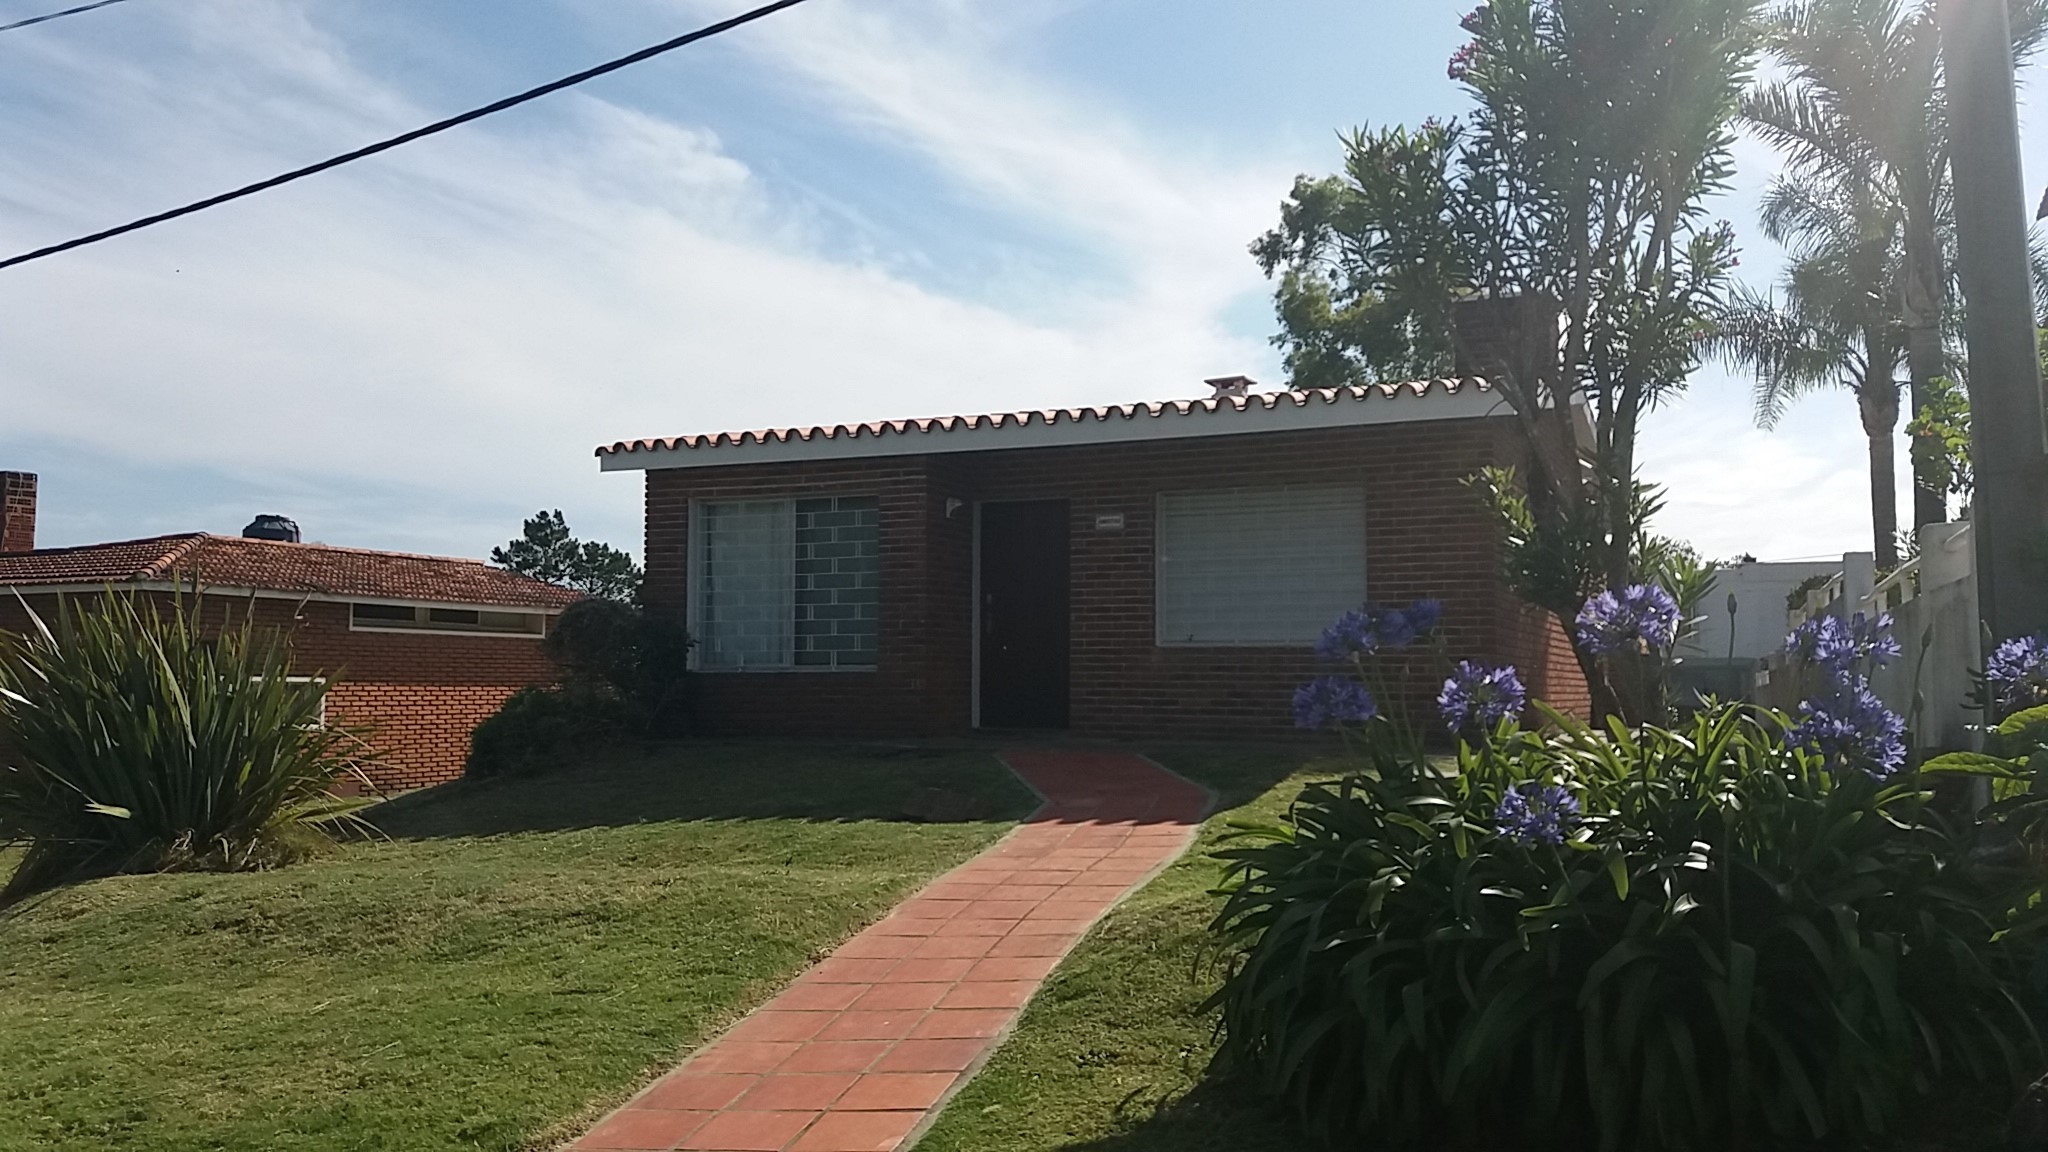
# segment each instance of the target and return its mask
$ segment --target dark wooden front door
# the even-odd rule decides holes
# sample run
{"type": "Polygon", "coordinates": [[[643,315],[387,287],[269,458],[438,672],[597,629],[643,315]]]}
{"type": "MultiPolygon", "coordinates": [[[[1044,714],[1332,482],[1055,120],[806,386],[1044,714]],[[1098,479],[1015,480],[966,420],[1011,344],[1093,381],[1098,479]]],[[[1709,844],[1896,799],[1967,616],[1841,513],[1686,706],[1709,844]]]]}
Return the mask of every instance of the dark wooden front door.
{"type": "Polygon", "coordinates": [[[1066,500],[990,503],[982,506],[980,520],[980,724],[992,728],[1065,728],[1068,724],[1069,656],[1069,526],[1066,500]]]}

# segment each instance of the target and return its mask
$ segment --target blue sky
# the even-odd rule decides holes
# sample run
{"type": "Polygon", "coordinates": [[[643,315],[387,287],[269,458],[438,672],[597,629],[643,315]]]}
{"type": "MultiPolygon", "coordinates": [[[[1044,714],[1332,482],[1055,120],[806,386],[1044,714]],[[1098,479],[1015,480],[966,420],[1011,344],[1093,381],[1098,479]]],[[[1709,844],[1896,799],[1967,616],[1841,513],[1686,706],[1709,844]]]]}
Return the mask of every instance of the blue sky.
{"type": "MultiPolygon", "coordinates": [[[[773,19],[526,108],[249,201],[0,275],[0,465],[43,475],[41,542],[49,546],[193,529],[234,532],[256,512],[284,512],[325,542],[481,556],[537,507],[562,507],[578,531],[638,549],[638,477],[596,473],[593,446],[640,435],[1199,395],[1201,377],[1242,372],[1279,386],[1267,284],[1245,252],[1298,173],[1335,167],[1338,128],[1459,113],[1464,101],[1443,72],[1466,0],[817,0],[773,19]]],[[[15,252],[233,186],[524,87],[738,10],[733,0],[409,0],[139,0],[0,37],[0,245],[15,252]]],[[[1646,473],[1672,487],[1665,528],[1718,555],[1809,556],[1868,546],[1861,438],[1846,396],[1809,399],[1774,433],[1750,427],[1745,385],[1711,368],[1645,432],[1646,473]]],[[[1750,204],[1770,171],[1770,153],[1745,141],[1742,186],[1721,205],[1750,249],[1744,272],[1767,278],[1775,261],[1756,235],[1750,204]]],[[[43,0],[0,0],[0,19],[34,14],[43,0]]],[[[2048,139],[2027,126],[2032,171],[2048,139]]]]}

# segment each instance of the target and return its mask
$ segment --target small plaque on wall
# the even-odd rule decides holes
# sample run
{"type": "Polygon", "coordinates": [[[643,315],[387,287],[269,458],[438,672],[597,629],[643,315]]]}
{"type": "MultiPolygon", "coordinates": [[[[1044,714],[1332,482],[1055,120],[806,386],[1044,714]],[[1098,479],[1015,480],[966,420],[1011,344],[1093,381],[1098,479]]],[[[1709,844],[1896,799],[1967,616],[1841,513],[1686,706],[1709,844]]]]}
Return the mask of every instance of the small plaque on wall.
{"type": "Polygon", "coordinates": [[[1095,531],[1102,532],[1122,531],[1125,525],[1125,518],[1122,512],[1097,514],[1094,519],[1095,531]]]}

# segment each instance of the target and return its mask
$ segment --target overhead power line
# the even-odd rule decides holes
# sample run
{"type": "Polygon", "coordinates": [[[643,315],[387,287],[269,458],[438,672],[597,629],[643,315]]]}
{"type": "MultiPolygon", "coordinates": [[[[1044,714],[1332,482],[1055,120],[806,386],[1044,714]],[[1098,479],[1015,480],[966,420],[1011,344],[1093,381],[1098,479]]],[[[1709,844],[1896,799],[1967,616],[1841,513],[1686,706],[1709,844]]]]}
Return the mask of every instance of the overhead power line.
{"type": "Polygon", "coordinates": [[[739,15],[494,102],[314,164],[226,192],[104,230],[1,260],[3,269],[96,243],[265,191],[457,127],[748,24],[797,5],[807,0],[776,0],[739,15]]]}
{"type": "Polygon", "coordinates": [[[124,0],[95,0],[97,1],[59,11],[49,13],[0,25],[0,33],[42,23],[124,2],[124,0]]]}

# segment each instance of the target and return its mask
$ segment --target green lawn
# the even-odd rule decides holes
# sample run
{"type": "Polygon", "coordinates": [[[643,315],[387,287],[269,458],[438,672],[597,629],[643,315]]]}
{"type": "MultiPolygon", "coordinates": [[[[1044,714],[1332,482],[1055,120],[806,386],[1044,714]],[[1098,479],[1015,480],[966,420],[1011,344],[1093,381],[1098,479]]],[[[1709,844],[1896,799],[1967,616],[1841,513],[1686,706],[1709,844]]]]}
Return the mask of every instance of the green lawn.
{"type": "MultiPolygon", "coordinates": [[[[348,846],[315,863],[267,874],[124,877],[65,890],[0,920],[0,1149],[273,1150],[542,1149],[573,1133],[920,883],[990,843],[1035,801],[985,752],[713,744],[633,756],[544,778],[448,788],[401,801],[378,816],[393,840],[348,846]],[[922,825],[898,817],[927,809],[936,788],[978,822],[922,825]]],[[[1317,768],[1298,751],[1214,748],[1157,751],[1160,761],[1216,790],[1223,803],[1195,850],[1107,917],[1059,970],[982,1073],[953,1100],[917,1152],[1292,1152],[1306,1146],[1280,1115],[1242,1088],[1209,1076],[1215,1026],[1198,1007],[1214,984],[1205,946],[1217,845],[1230,814],[1277,814],[1317,768]]],[[[1924,1116],[1941,1137],[1900,1140],[1900,1152],[1988,1147],[1998,1118],[1983,1108],[1957,1107],[1924,1116]]]]}
{"type": "Polygon", "coordinates": [[[401,801],[377,817],[393,839],[347,846],[316,862],[265,874],[122,877],[63,890],[0,919],[0,1149],[250,1152],[543,1148],[595,1117],[922,882],[991,843],[1035,801],[986,753],[716,744],[625,756],[543,778],[457,786],[401,801]],[[926,825],[898,819],[937,787],[956,794],[980,822],[926,825]]]}
{"type": "Polygon", "coordinates": [[[1014,1032],[980,1075],[956,1096],[916,1152],[1037,1152],[1064,1148],[1092,1152],[1297,1152],[1306,1145],[1283,1119],[1247,1092],[1204,1075],[1215,1050],[1214,1022],[1199,1006],[1214,986],[1205,946],[1217,865],[1210,857],[1230,815],[1278,815],[1305,779],[1302,752],[1212,748],[1155,751],[1155,759],[1216,791],[1221,802],[1194,850],[1110,914],[1077,948],[1033,1001],[1014,1032]]]}

